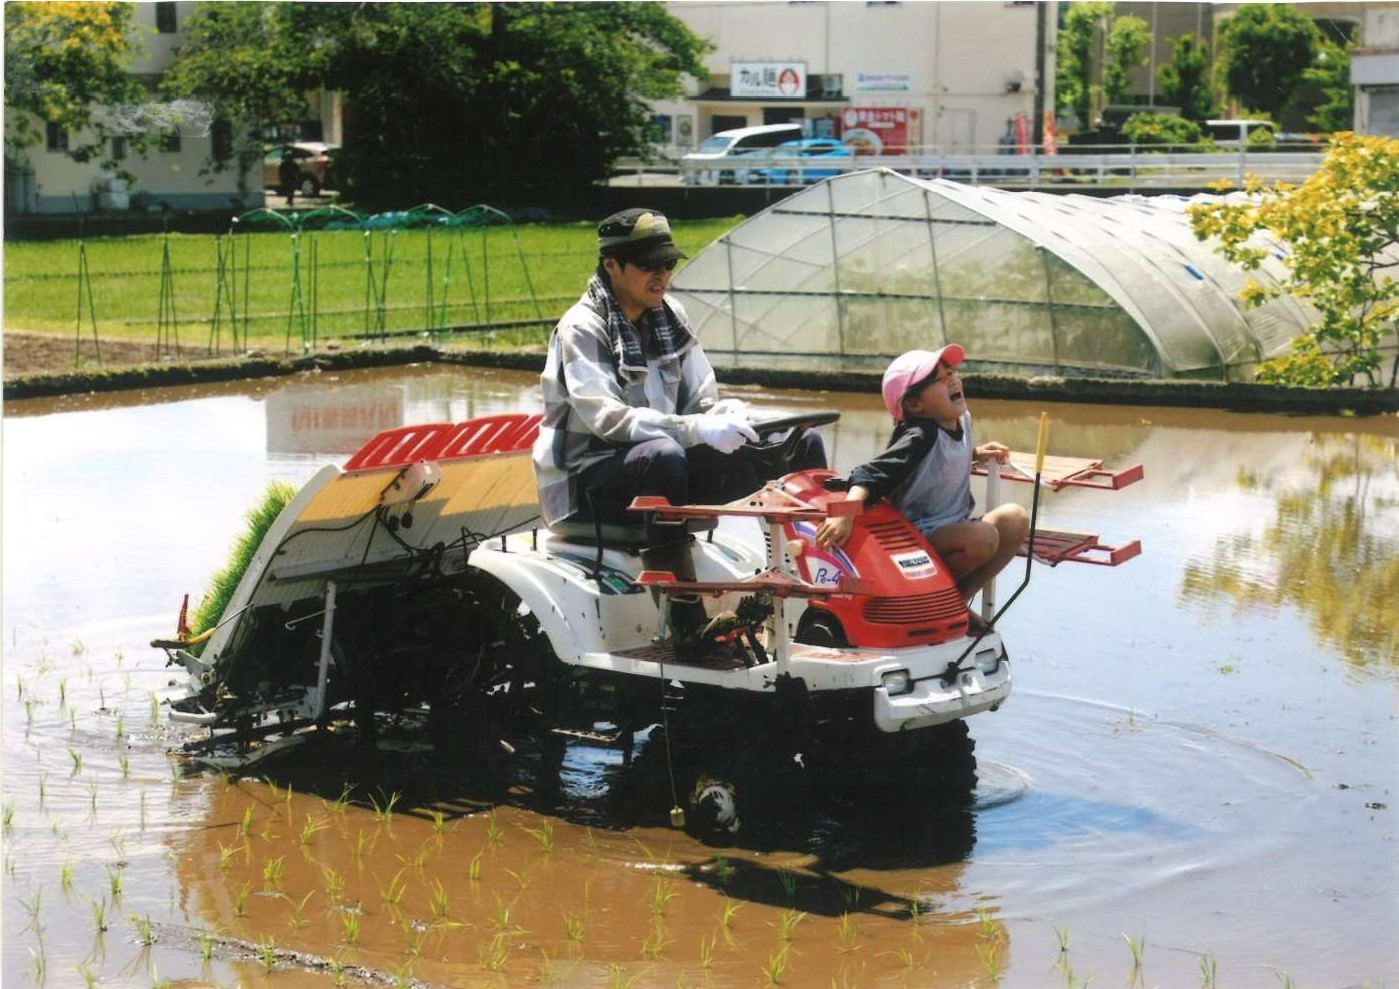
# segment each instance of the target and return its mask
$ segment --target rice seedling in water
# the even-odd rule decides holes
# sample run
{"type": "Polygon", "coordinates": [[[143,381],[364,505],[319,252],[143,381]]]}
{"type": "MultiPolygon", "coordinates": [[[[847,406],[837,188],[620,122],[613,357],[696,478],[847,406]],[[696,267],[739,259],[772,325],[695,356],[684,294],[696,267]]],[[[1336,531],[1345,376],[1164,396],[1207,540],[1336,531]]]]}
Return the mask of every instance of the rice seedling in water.
{"type": "Polygon", "coordinates": [[[329,812],[336,813],[344,813],[348,806],[353,789],[353,784],[346,783],[342,785],[342,790],[340,796],[332,802],[321,801],[329,812]]]}
{"type": "Polygon", "coordinates": [[[345,887],[345,879],[334,868],[324,867],[322,871],[324,887],[329,897],[333,900],[345,887]]]}
{"type": "Polygon", "coordinates": [[[316,894],[316,890],[312,890],[300,899],[293,899],[287,896],[287,901],[291,906],[291,930],[300,930],[306,922],[306,906],[316,894]]]}
{"type": "Polygon", "coordinates": [[[241,834],[245,837],[251,836],[252,832],[253,818],[253,807],[250,803],[245,809],[239,828],[241,834]]]}
{"type": "Polygon", "coordinates": [[[797,881],[796,876],[792,871],[784,868],[777,869],[777,878],[789,901],[792,900],[795,894],[797,881]]]}
{"type": "Polygon", "coordinates": [[[157,728],[160,724],[160,699],[158,695],[154,690],[149,693],[149,718],[148,723],[151,728],[157,728]]]}
{"type": "Polygon", "coordinates": [[[540,980],[543,984],[550,985],[554,984],[560,981],[560,977],[555,960],[548,954],[547,950],[541,948],[541,955],[544,957],[540,967],[540,980]]]}
{"type": "Polygon", "coordinates": [[[601,852],[591,828],[588,826],[585,830],[585,842],[592,858],[596,861],[600,860],[601,856],[601,852]]]}
{"type": "Polygon", "coordinates": [[[405,919],[402,924],[405,941],[405,949],[410,958],[416,958],[421,955],[429,929],[421,926],[411,919],[405,919]]]}
{"type": "Polygon", "coordinates": [[[414,868],[421,869],[433,847],[431,838],[418,846],[410,856],[395,856],[406,865],[414,868]]]}
{"type": "Polygon", "coordinates": [[[1141,980],[1142,957],[1146,942],[1145,936],[1136,941],[1124,932],[1123,936],[1128,946],[1132,961],[1132,968],[1128,983],[1141,980]]]}
{"type": "Polygon", "coordinates": [[[806,913],[793,909],[784,912],[778,923],[778,936],[781,941],[790,941],[795,929],[806,917],[806,913]]]}
{"type": "Polygon", "coordinates": [[[650,930],[642,945],[641,952],[643,957],[654,958],[658,956],[672,940],[666,934],[663,921],[658,918],[654,921],[650,930]]]}
{"type": "Polygon", "coordinates": [[[516,882],[519,888],[522,892],[528,888],[530,880],[527,872],[523,871],[519,872],[506,868],[505,870],[516,882]]]}
{"type": "Polygon", "coordinates": [[[410,989],[413,984],[412,968],[411,961],[395,971],[393,979],[393,986],[397,989],[410,989]]]}
{"type": "Polygon", "coordinates": [[[1217,960],[1212,952],[1207,952],[1199,961],[1203,989],[1215,989],[1217,982],[1217,960]]]}
{"type": "Polygon", "coordinates": [[[207,931],[201,931],[198,936],[201,958],[204,962],[208,962],[212,960],[213,952],[215,941],[213,932],[207,931]]]}
{"type": "Polygon", "coordinates": [[[81,771],[82,767],[82,754],[72,747],[68,747],[67,751],[73,764],[73,767],[70,773],[70,777],[78,775],[81,771]]]}
{"type": "Polygon", "coordinates": [[[118,900],[121,895],[123,887],[123,873],[122,868],[119,864],[116,868],[108,866],[109,887],[114,901],[118,900]]]}
{"type": "Polygon", "coordinates": [[[95,818],[97,811],[97,799],[98,785],[96,779],[89,779],[85,784],[89,794],[91,815],[95,818]]]}
{"type": "Polygon", "coordinates": [[[77,968],[78,973],[82,979],[86,989],[93,989],[97,981],[97,977],[87,961],[78,963],[77,968]]]}
{"type": "Polygon", "coordinates": [[[1071,933],[1071,929],[1067,926],[1061,927],[1056,924],[1051,924],[1052,928],[1056,936],[1058,943],[1060,956],[1069,952],[1071,933]]]}
{"type": "Polygon", "coordinates": [[[430,812],[430,816],[433,823],[433,829],[436,834],[441,835],[445,828],[445,814],[439,809],[434,808],[430,812]]]}
{"type": "Polygon", "coordinates": [[[381,899],[392,906],[398,906],[401,902],[407,887],[402,881],[403,870],[399,869],[390,880],[388,884],[380,890],[381,899]]]}
{"type": "Polygon", "coordinates": [[[490,971],[497,972],[504,970],[509,954],[509,948],[503,933],[497,933],[489,943],[478,948],[481,965],[490,971]]]}
{"type": "Polygon", "coordinates": [[[543,851],[547,853],[553,851],[554,845],[554,830],[553,823],[549,821],[544,821],[540,829],[534,829],[524,828],[528,833],[535,837],[543,851]]]}
{"type": "Polygon", "coordinates": [[[375,819],[391,824],[396,804],[401,800],[401,794],[395,791],[386,798],[382,804],[373,796],[369,797],[373,808],[375,819]]]}
{"type": "Polygon", "coordinates": [[[115,739],[119,744],[122,740],[125,734],[124,721],[124,714],[118,714],[115,724],[115,739]]]}
{"type": "Polygon", "coordinates": [[[449,915],[450,907],[450,898],[443,884],[439,878],[434,878],[431,885],[431,904],[434,917],[444,919],[449,915]]]}
{"type": "Polygon", "coordinates": [[[722,927],[728,928],[743,904],[725,895],[721,910],[720,923],[722,927]]]}
{"type": "Polygon", "coordinates": [[[859,906],[861,895],[860,887],[850,884],[842,884],[840,887],[840,894],[845,907],[848,911],[859,906]]]}
{"type": "Polygon", "coordinates": [[[3,811],[0,811],[0,817],[3,821],[3,831],[7,833],[12,832],[16,805],[14,798],[4,801],[3,807],[3,811]]]}
{"type": "Polygon", "coordinates": [[[246,915],[246,902],[250,892],[250,885],[245,882],[234,896],[233,901],[234,912],[236,917],[242,917],[246,915]]]}
{"type": "Polygon", "coordinates": [[[479,882],[481,878],[482,857],[482,853],[478,851],[469,864],[468,875],[469,880],[474,883],[479,882]]]}
{"type": "Polygon", "coordinates": [[[358,942],[360,934],[360,917],[358,913],[353,911],[346,911],[341,914],[342,930],[343,939],[346,944],[353,945],[358,942]]]}
{"type": "Polygon", "coordinates": [[[233,856],[247,847],[239,843],[228,845],[219,844],[220,849],[218,867],[225,871],[231,867],[233,856]]]}
{"type": "MultiPolygon", "coordinates": [[[[87,649],[86,645],[80,640],[74,640],[70,645],[70,652],[72,656],[76,658],[82,656],[86,653],[87,649]]],[[[121,655],[119,651],[118,655],[119,661],[121,655]]]]}
{"type": "Polygon", "coordinates": [[[138,942],[144,946],[148,947],[154,944],[156,940],[154,925],[148,914],[144,917],[133,915],[129,918],[136,930],[138,942]]]}
{"type": "Polygon", "coordinates": [[[980,941],[976,945],[977,953],[992,982],[998,981],[1001,969],[1000,948],[1000,942],[994,939],[980,941]]]}
{"type": "Polygon", "coordinates": [[[118,756],[119,767],[121,771],[122,778],[125,779],[129,778],[130,770],[129,757],[124,753],[118,756]]]}
{"type": "Polygon", "coordinates": [[[143,787],[139,792],[139,827],[141,831],[145,831],[147,819],[147,797],[145,789],[143,787]]]}
{"type": "Polygon", "coordinates": [[[277,953],[277,946],[275,941],[269,934],[259,945],[259,956],[263,964],[265,971],[270,974],[274,970],[277,953]]]}
{"type": "Polygon", "coordinates": [[[982,937],[988,940],[998,940],[1001,933],[996,923],[994,915],[987,907],[978,907],[977,912],[978,921],[982,937]]]}
{"type": "Polygon", "coordinates": [[[569,911],[564,912],[564,929],[567,939],[580,944],[584,938],[585,926],[583,918],[569,911]]]}
{"type": "Polygon", "coordinates": [[[29,922],[21,932],[33,929],[38,933],[42,934],[39,920],[42,904],[42,886],[34,892],[32,900],[20,900],[29,917],[29,922]]]}
{"type": "Polygon", "coordinates": [[[701,938],[699,950],[699,962],[701,969],[707,971],[712,968],[715,948],[718,936],[712,935],[707,939],[701,938]]]}
{"type": "Polygon", "coordinates": [[[858,921],[848,912],[843,912],[838,927],[838,949],[847,953],[857,949],[861,931],[858,921]]]}
{"type": "Polygon", "coordinates": [[[284,874],[284,856],[279,856],[265,860],[262,872],[264,888],[269,889],[279,884],[284,874]]]}
{"type": "Polygon", "coordinates": [[[631,989],[639,979],[641,973],[635,973],[628,975],[623,967],[615,962],[609,966],[609,983],[610,989],[631,989]]]}
{"type": "Polygon", "coordinates": [[[71,862],[66,861],[60,865],[60,887],[63,892],[67,893],[71,891],[73,887],[73,866],[71,862]]]}
{"type": "Polygon", "coordinates": [[[658,916],[663,914],[666,905],[676,894],[671,881],[667,877],[658,876],[653,887],[651,899],[651,907],[652,913],[658,916]]]}
{"type": "Polygon", "coordinates": [[[313,821],[310,815],[307,815],[305,823],[302,827],[299,836],[299,840],[302,845],[307,845],[315,834],[329,826],[327,822],[321,821],[313,821]]]}
{"type": "Polygon", "coordinates": [[[42,986],[46,978],[47,962],[42,946],[37,950],[32,946],[28,948],[32,961],[29,971],[37,985],[42,986]]]}
{"type": "Polygon", "coordinates": [[[503,934],[509,927],[510,909],[509,905],[503,902],[498,892],[495,896],[496,905],[492,921],[493,925],[503,934]]]}
{"type": "Polygon", "coordinates": [[[1282,989],[1297,989],[1296,981],[1291,976],[1286,973],[1274,971],[1274,974],[1282,985],[1282,989]]]}
{"type": "Polygon", "coordinates": [[[356,858],[362,858],[373,846],[372,836],[367,835],[362,828],[357,833],[356,841],[352,850],[353,854],[356,858]]]}
{"type": "Polygon", "coordinates": [[[787,957],[790,945],[785,943],[780,949],[770,956],[763,969],[763,973],[771,984],[775,985],[779,983],[788,966],[787,957]]]}

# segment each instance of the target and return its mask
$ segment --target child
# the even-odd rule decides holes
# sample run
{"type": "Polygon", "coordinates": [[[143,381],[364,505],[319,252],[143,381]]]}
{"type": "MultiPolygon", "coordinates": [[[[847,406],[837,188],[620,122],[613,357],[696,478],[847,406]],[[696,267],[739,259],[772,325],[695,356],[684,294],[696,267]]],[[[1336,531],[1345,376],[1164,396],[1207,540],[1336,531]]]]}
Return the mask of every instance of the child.
{"type": "MultiPolygon", "coordinates": [[[[974,507],[970,481],[972,461],[1005,463],[1011,450],[997,441],[973,446],[971,420],[957,367],[964,359],[963,347],[952,343],[936,351],[912,350],[896,358],[883,375],[882,393],[896,427],[886,451],[851,472],[847,500],[865,501],[885,497],[920,530],[951,571],[963,596],[968,602],[1002,570],[1016,554],[1029,530],[1027,511],[1014,502],[996,507],[979,519],[971,517],[974,507]]],[[[824,519],[816,532],[817,547],[843,546],[852,532],[852,517],[824,519]]]]}

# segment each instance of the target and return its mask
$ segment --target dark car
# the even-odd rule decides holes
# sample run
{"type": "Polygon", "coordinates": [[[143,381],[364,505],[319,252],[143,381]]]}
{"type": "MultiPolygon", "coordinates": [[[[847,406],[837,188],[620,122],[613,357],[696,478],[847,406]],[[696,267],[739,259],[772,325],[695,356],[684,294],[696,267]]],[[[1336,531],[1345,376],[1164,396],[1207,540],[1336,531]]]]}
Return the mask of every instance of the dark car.
{"type": "Polygon", "coordinates": [[[340,146],[316,142],[297,142],[268,148],[264,157],[264,187],[268,189],[281,190],[280,169],[284,156],[290,153],[297,166],[298,178],[296,192],[304,196],[317,196],[321,190],[335,187],[333,159],[340,146]]]}

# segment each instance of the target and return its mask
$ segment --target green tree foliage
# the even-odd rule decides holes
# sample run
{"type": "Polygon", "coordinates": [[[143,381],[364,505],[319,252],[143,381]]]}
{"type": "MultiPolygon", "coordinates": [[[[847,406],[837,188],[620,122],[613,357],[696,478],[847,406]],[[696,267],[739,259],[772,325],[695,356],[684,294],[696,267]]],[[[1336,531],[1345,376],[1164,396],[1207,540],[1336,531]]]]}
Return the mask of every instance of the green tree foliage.
{"type": "MultiPolygon", "coordinates": [[[[1245,201],[1216,201],[1188,208],[1192,225],[1198,239],[1218,238],[1220,253],[1249,270],[1257,270],[1270,253],[1256,235],[1267,234],[1284,245],[1285,278],[1268,285],[1250,282],[1243,294],[1244,305],[1255,306],[1287,293],[1314,307],[1321,320],[1295,341],[1293,354],[1261,364],[1257,380],[1300,385],[1343,385],[1359,379],[1379,385],[1383,374],[1380,342],[1390,337],[1399,346],[1399,281],[1383,270],[1383,252],[1399,250],[1399,139],[1343,133],[1336,135],[1318,171],[1296,188],[1281,182],[1270,189],[1251,179],[1245,201]]],[[[1399,354],[1388,374],[1390,388],[1399,380],[1399,354]]]]}
{"type": "Polygon", "coordinates": [[[1068,3],[1062,9],[1062,18],[1057,37],[1055,85],[1061,111],[1075,115],[1080,130],[1091,127],[1095,92],[1094,77],[1094,50],[1100,24],[1111,14],[1112,4],[1098,0],[1068,3]]]}
{"type": "Polygon", "coordinates": [[[130,3],[77,2],[43,3],[14,1],[5,3],[4,72],[6,119],[6,155],[17,158],[43,138],[43,125],[54,124],[69,133],[68,155],[79,162],[98,158],[112,132],[106,116],[93,112],[102,105],[129,104],[142,100],[142,89],[126,69],[134,47],[132,28],[135,6],[130,3]]]}
{"type": "Polygon", "coordinates": [[[1307,116],[1307,121],[1318,131],[1325,133],[1347,130],[1354,125],[1354,87],[1350,80],[1350,44],[1342,46],[1324,38],[1320,44],[1315,61],[1303,74],[1304,81],[1314,84],[1321,90],[1322,100],[1307,116]]]}
{"type": "Polygon", "coordinates": [[[1200,127],[1196,122],[1178,116],[1156,113],[1138,113],[1130,117],[1123,126],[1123,135],[1132,145],[1147,146],[1181,146],[1189,149],[1201,142],[1203,137],[1200,127]]]}
{"type": "Polygon", "coordinates": [[[1314,63],[1322,38],[1312,18],[1291,4],[1243,4],[1218,29],[1218,66],[1228,92],[1250,111],[1265,113],[1276,121],[1290,104],[1306,70],[1314,63]]]}
{"type": "Polygon", "coordinates": [[[348,106],[343,168],[356,202],[372,208],[429,201],[459,207],[488,199],[545,202],[556,192],[579,188],[605,176],[614,158],[646,152],[647,99],[679,95],[683,73],[704,77],[701,59],[707,45],[657,3],[354,3],[202,4],[174,77],[179,93],[211,99],[221,112],[261,126],[301,119],[293,97],[317,85],[341,92],[348,106]]]}
{"type": "Polygon", "coordinates": [[[1143,19],[1133,16],[1121,16],[1113,20],[1106,39],[1103,72],[1103,90],[1106,103],[1113,104],[1129,102],[1131,95],[1131,78],[1133,70],[1147,64],[1152,38],[1150,27],[1143,19]]]}
{"type": "Polygon", "coordinates": [[[1183,118],[1200,123],[1212,118],[1215,111],[1215,99],[1209,76],[1209,48],[1207,43],[1190,34],[1185,34],[1174,40],[1172,46],[1171,61],[1158,67],[1157,74],[1162,101],[1165,105],[1179,107],[1183,118]]]}

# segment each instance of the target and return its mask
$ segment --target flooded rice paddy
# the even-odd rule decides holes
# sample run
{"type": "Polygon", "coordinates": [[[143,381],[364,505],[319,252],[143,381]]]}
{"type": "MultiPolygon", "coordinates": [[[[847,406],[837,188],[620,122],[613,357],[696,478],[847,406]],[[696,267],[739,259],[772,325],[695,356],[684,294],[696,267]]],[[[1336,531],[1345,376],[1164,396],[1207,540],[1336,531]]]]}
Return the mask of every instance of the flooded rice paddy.
{"type": "MultiPolygon", "coordinates": [[[[269,479],[300,483],[386,426],[538,408],[533,375],[419,368],[136,394],[6,404],[3,428],[3,983],[8,986],[802,986],[1399,986],[1399,846],[1395,846],[1399,762],[1399,421],[1318,419],[1146,408],[1050,406],[1050,452],[1145,465],[1145,481],[1117,492],[1070,490],[1044,498],[1041,524],[1143,543],[1143,555],[1121,567],[1043,566],[1001,623],[1015,668],[1016,691],[1001,711],[971,719],[979,782],[965,801],[905,791],[870,802],[846,791],[773,804],[734,847],[711,848],[666,825],[666,780],[642,742],[634,764],[585,746],[527,747],[470,766],[431,751],[413,731],[389,732],[370,754],[335,736],[234,777],[196,766],[178,753],[191,731],[170,726],[160,705],[173,672],[147,641],[173,632],[182,595],[198,598],[269,479]]],[[[847,469],[882,446],[888,431],[875,396],[748,391],[737,392],[764,406],[841,408],[843,420],[825,431],[835,467],[847,469]]],[[[974,400],[979,436],[1031,448],[1040,406],[974,400]]]]}

